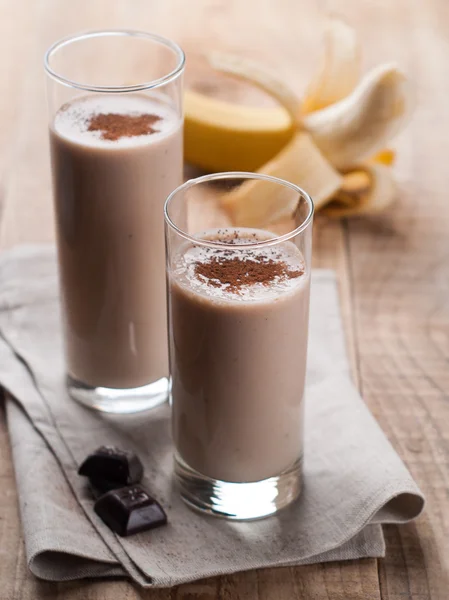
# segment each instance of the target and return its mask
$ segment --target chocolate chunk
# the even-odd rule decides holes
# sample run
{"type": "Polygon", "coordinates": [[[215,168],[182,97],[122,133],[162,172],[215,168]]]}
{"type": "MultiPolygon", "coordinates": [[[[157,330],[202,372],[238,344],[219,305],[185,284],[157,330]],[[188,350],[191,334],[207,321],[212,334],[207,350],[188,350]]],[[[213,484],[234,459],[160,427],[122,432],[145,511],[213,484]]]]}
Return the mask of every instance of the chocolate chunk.
{"type": "Polygon", "coordinates": [[[109,446],[102,446],[89,455],[81,465],[78,471],[79,475],[89,477],[93,486],[102,489],[97,483],[106,482],[111,485],[106,489],[111,489],[111,487],[121,487],[140,482],[143,474],[143,467],[138,457],[132,452],[109,446]]]}
{"type": "Polygon", "coordinates": [[[149,495],[147,491],[140,485],[134,485],[111,491],[100,497],[95,503],[94,508],[96,513],[111,530],[122,536],[128,536],[143,531],[155,528],[167,524],[167,518],[163,509],[157,501],[149,495]]]}

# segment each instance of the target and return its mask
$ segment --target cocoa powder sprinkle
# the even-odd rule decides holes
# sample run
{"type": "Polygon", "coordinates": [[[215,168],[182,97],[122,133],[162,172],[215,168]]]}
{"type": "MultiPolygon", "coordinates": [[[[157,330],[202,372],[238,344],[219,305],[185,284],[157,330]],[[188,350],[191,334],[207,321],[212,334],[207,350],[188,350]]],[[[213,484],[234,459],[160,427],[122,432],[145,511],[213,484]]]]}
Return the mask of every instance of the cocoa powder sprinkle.
{"type": "Polygon", "coordinates": [[[156,123],[161,120],[160,116],[150,114],[130,115],[115,113],[100,113],[90,117],[88,125],[88,131],[101,131],[101,139],[115,141],[124,137],[132,137],[151,134],[157,131],[153,126],[156,123]]]}
{"type": "Polygon", "coordinates": [[[273,260],[269,258],[258,256],[254,259],[237,257],[228,258],[215,256],[210,258],[207,262],[199,262],[195,264],[195,274],[206,279],[208,284],[218,288],[222,285],[226,285],[228,290],[234,292],[238,292],[244,286],[257,284],[258,283],[267,286],[276,279],[292,279],[300,276],[305,272],[301,269],[292,269],[286,262],[273,260]]]}

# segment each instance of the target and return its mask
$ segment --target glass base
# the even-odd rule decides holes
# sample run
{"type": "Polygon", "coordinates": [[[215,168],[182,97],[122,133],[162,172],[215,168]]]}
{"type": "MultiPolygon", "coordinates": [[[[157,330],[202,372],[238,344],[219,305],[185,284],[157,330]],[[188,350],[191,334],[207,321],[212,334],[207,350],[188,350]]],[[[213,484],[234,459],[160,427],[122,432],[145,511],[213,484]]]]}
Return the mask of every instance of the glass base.
{"type": "Polygon", "coordinates": [[[104,412],[110,413],[123,414],[134,413],[151,409],[163,403],[168,399],[169,385],[168,378],[162,378],[150,384],[135,388],[123,389],[119,389],[100,387],[93,387],[83,383],[67,375],[67,380],[66,382],[69,395],[75,400],[89,408],[104,412]]]}
{"type": "Polygon", "coordinates": [[[302,460],[299,460],[287,470],[277,476],[256,482],[244,483],[235,483],[216,480],[202,475],[187,465],[179,456],[175,456],[175,477],[179,485],[182,499],[192,508],[203,513],[234,520],[250,520],[259,519],[274,514],[291,503],[300,495],[302,484],[302,460]]]}

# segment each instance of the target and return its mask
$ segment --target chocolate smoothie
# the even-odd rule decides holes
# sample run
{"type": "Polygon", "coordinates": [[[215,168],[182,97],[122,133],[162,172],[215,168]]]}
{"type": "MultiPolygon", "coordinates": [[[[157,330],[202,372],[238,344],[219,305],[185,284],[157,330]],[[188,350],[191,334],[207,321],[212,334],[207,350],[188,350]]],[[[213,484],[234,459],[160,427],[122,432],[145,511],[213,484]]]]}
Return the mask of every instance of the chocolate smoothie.
{"type": "Polygon", "coordinates": [[[265,240],[273,235],[263,231],[241,228],[206,232],[205,239],[229,243],[229,249],[189,245],[181,247],[174,259],[169,275],[170,350],[172,386],[174,442],[179,456],[187,465],[210,478],[231,482],[252,482],[278,475],[302,459],[303,398],[307,344],[309,294],[309,276],[305,272],[304,261],[297,247],[291,242],[251,249],[237,248],[232,245],[265,240]]]}
{"type": "Polygon", "coordinates": [[[86,96],[62,107],[56,115],[50,129],[50,135],[63,311],[68,371],[74,379],[94,387],[133,388],[156,381],[168,375],[166,332],[165,258],[163,224],[163,203],[170,191],[180,184],[182,176],[182,121],[169,106],[156,98],[136,95],[107,95],[86,96]]]}

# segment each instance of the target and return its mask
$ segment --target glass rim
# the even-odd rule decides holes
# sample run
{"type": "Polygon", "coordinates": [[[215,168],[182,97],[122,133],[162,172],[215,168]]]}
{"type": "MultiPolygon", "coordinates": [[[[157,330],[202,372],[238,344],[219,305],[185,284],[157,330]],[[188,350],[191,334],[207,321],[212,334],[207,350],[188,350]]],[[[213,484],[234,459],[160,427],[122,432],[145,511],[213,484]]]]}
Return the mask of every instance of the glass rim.
{"type": "Polygon", "coordinates": [[[185,53],[179,45],[171,40],[160,35],[138,30],[120,29],[112,29],[110,30],[95,30],[82,32],[62,38],[51,45],[47,50],[44,56],[44,67],[47,74],[53,79],[66,86],[90,92],[98,92],[121,93],[141,91],[156,88],[175,80],[183,72],[185,64],[185,53]],[[105,37],[111,37],[113,36],[125,36],[141,38],[160,43],[173,51],[177,57],[177,64],[174,69],[162,77],[150,81],[132,85],[112,86],[99,86],[84,84],[80,82],[72,80],[55,71],[50,65],[51,58],[57,51],[73,43],[87,39],[105,37]]]}
{"type": "Polygon", "coordinates": [[[229,249],[229,244],[199,238],[184,231],[174,223],[169,214],[169,206],[174,197],[180,192],[183,192],[196,185],[213,181],[228,179],[254,179],[266,181],[287,187],[297,192],[301,198],[305,200],[308,206],[308,212],[302,223],[287,233],[257,242],[238,244],[232,244],[232,248],[242,248],[249,249],[275,245],[291,239],[295,237],[306,229],[312,221],[314,213],[314,204],[312,199],[308,193],[300,187],[286,180],[279,178],[263,174],[239,171],[233,172],[227,172],[210,174],[190,179],[173,190],[166,199],[164,206],[164,216],[166,224],[179,234],[183,238],[197,245],[213,248],[222,248],[229,249]]]}

